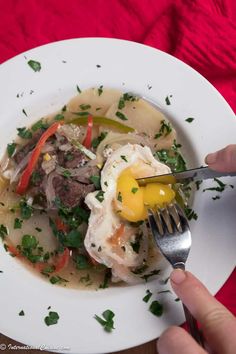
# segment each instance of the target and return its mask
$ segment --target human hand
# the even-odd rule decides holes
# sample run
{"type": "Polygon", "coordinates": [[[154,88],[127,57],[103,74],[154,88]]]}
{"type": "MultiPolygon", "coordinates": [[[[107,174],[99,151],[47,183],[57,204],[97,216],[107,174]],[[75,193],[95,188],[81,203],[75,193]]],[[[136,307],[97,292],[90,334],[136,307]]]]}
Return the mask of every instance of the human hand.
{"type": "MultiPolygon", "coordinates": [[[[202,283],[189,272],[187,272],[177,269],[172,272],[170,278],[173,289],[177,295],[190,311],[195,318],[199,322],[210,353],[221,354],[236,354],[236,318],[221,304],[212,296],[202,283]]],[[[208,352],[200,347],[190,335],[182,328],[173,326],[167,329],[160,337],[157,344],[159,354],[205,354],[208,352]]]]}
{"type": "Polygon", "coordinates": [[[235,144],[233,145],[229,145],[223,149],[218,151],[214,153],[209,154],[206,156],[205,161],[211,169],[221,172],[235,172],[236,170],[236,146],[235,144]]]}

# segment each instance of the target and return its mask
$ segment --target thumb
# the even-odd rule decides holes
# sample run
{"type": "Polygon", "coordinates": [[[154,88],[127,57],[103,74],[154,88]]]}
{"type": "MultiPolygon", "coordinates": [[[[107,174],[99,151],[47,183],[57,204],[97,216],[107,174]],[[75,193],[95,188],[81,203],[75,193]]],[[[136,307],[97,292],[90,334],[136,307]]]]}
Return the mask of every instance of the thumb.
{"type": "Polygon", "coordinates": [[[236,171],[236,144],[232,145],[229,145],[225,148],[216,152],[207,155],[205,159],[205,161],[211,169],[221,172],[232,172],[236,171]]]}
{"type": "Polygon", "coordinates": [[[205,337],[213,350],[218,353],[223,353],[232,354],[236,353],[236,336],[232,334],[236,332],[236,320],[232,314],[210,294],[203,284],[195,277],[190,272],[186,272],[179,269],[173,271],[170,277],[172,286],[175,292],[196,319],[201,325],[205,337]]]}

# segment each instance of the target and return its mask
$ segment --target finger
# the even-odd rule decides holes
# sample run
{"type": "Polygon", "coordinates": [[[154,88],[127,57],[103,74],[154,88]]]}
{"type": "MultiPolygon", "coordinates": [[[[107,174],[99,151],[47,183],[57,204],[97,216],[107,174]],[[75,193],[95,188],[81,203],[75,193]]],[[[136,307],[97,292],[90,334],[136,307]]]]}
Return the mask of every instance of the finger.
{"type": "Polygon", "coordinates": [[[222,172],[232,172],[236,171],[236,145],[228,145],[227,147],[214,153],[206,155],[205,161],[211,169],[222,172]]]}
{"type": "Polygon", "coordinates": [[[227,309],[214,298],[200,281],[195,278],[192,274],[178,269],[173,271],[170,277],[172,286],[177,295],[182,301],[193,315],[200,323],[205,336],[212,349],[219,353],[236,354],[236,335],[232,335],[236,332],[236,319],[227,309]]]}
{"type": "Polygon", "coordinates": [[[157,343],[158,353],[161,354],[197,354],[206,354],[206,351],[203,350],[187,332],[183,329],[179,327],[169,327],[160,337],[157,343]]]}

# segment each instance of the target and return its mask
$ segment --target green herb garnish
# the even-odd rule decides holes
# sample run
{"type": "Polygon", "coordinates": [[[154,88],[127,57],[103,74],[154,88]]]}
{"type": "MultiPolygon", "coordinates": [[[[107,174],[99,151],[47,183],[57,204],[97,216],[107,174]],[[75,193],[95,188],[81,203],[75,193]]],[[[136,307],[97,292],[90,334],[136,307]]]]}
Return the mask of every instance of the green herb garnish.
{"type": "Polygon", "coordinates": [[[55,122],[56,121],[64,120],[64,115],[62,114],[57,114],[54,118],[55,122]]]}
{"type": "Polygon", "coordinates": [[[122,112],[118,111],[115,113],[116,116],[122,120],[128,120],[128,119],[122,112]]]}
{"type": "Polygon", "coordinates": [[[50,277],[49,281],[50,281],[51,284],[62,284],[67,282],[69,281],[57,275],[55,276],[50,277]]]}
{"type": "Polygon", "coordinates": [[[154,270],[152,271],[148,274],[143,275],[141,278],[145,280],[147,283],[147,280],[151,277],[155,275],[158,275],[160,272],[159,268],[158,270],[154,270]]]}
{"type": "Polygon", "coordinates": [[[21,128],[17,128],[18,133],[16,134],[19,136],[23,139],[31,139],[32,137],[32,132],[29,130],[25,128],[27,127],[23,127],[21,128]]]}
{"type": "Polygon", "coordinates": [[[148,302],[152,296],[152,292],[149,292],[151,291],[147,289],[146,291],[146,295],[144,296],[142,300],[147,303],[148,303],[148,302]]]}
{"type": "Polygon", "coordinates": [[[187,122],[190,123],[195,119],[191,117],[190,117],[184,120],[187,122]]]}
{"type": "Polygon", "coordinates": [[[28,64],[35,72],[39,72],[41,70],[41,66],[40,62],[34,60],[30,60],[29,59],[28,64]]]}
{"type": "Polygon", "coordinates": [[[30,218],[31,217],[33,213],[33,209],[32,206],[28,205],[25,199],[22,199],[19,204],[20,212],[20,214],[21,218],[25,220],[30,218]]]}
{"type": "Polygon", "coordinates": [[[165,121],[166,120],[162,120],[161,123],[159,131],[154,137],[156,139],[157,139],[162,136],[165,137],[171,133],[172,132],[172,128],[170,123],[165,121]]]}
{"type": "Polygon", "coordinates": [[[104,289],[109,287],[109,282],[111,278],[112,274],[111,276],[111,270],[109,269],[108,268],[105,272],[103,283],[99,285],[100,290],[101,289],[104,289]]]}
{"type": "Polygon", "coordinates": [[[104,198],[104,192],[103,191],[99,191],[95,196],[95,197],[99,202],[103,202],[104,198]]]}
{"type": "Polygon", "coordinates": [[[101,189],[100,178],[100,176],[96,175],[94,175],[90,177],[90,180],[94,185],[97,190],[101,189]]]}
{"type": "Polygon", "coordinates": [[[0,226],[0,237],[3,241],[8,234],[8,230],[6,226],[2,224],[0,226]]]}
{"type": "Polygon", "coordinates": [[[44,323],[45,322],[47,326],[53,325],[57,324],[60,317],[59,316],[57,312],[50,311],[48,317],[47,315],[44,319],[44,323]]]}
{"type": "Polygon", "coordinates": [[[15,218],[14,223],[14,229],[21,229],[22,227],[23,220],[18,219],[20,218],[15,218]]]}
{"type": "Polygon", "coordinates": [[[70,171],[65,169],[62,174],[65,178],[67,178],[71,177],[71,172],[70,171]]]}
{"type": "Polygon", "coordinates": [[[134,187],[131,189],[131,191],[134,195],[139,189],[140,188],[134,187]]]}
{"type": "Polygon", "coordinates": [[[103,92],[103,85],[101,85],[98,89],[98,95],[100,96],[103,92]]]}
{"type": "Polygon", "coordinates": [[[27,113],[26,113],[25,109],[22,109],[23,114],[27,117],[28,117],[27,113]]]}
{"type": "Polygon", "coordinates": [[[41,118],[40,120],[36,122],[36,123],[32,125],[31,130],[34,132],[40,129],[47,129],[49,125],[47,123],[43,122],[43,121],[41,118]]]}
{"type": "Polygon", "coordinates": [[[8,144],[7,147],[7,152],[9,157],[12,157],[16,149],[17,144],[15,143],[10,143],[12,144],[8,144]]]}
{"type": "Polygon", "coordinates": [[[80,254],[76,256],[74,260],[76,265],[76,268],[80,270],[83,269],[87,269],[91,267],[91,266],[88,259],[85,255],[80,254]]]}
{"type": "Polygon", "coordinates": [[[186,216],[188,220],[193,220],[191,219],[196,220],[198,219],[198,215],[195,213],[193,209],[186,207],[185,206],[184,211],[186,216]]]}
{"type": "Polygon", "coordinates": [[[82,92],[78,85],[76,86],[78,93],[81,93],[82,92]]]}
{"type": "Polygon", "coordinates": [[[79,106],[81,109],[82,110],[86,110],[91,108],[91,105],[89,104],[82,104],[79,106]]]}
{"type": "Polygon", "coordinates": [[[121,192],[118,192],[117,200],[122,203],[122,197],[121,192]]]}
{"type": "Polygon", "coordinates": [[[123,159],[125,162],[129,162],[128,161],[125,155],[122,155],[120,156],[122,160],[123,159]]]}
{"type": "Polygon", "coordinates": [[[108,309],[102,313],[102,318],[97,315],[94,316],[94,317],[103,327],[105,331],[110,332],[114,329],[114,321],[113,319],[115,315],[112,311],[108,309]]]}
{"type": "Polygon", "coordinates": [[[23,310],[21,310],[18,315],[21,316],[25,316],[25,314],[23,310]]]}
{"type": "MultiPolygon", "coordinates": [[[[166,95],[165,101],[167,105],[171,105],[170,98],[167,96],[166,95]]],[[[172,97],[172,95],[169,96],[172,97]]]]}
{"type": "Polygon", "coordinates": [[[104,140],[108,133],[106,132],[102,132],[98,137],[93,139],[91,144],[93,148],[97,148],[100,143],[100,142],[104,140]]]}
{"type": "Polygon", "coordinates": [[[160,317],[163,313],[163,305],[161,304],[156,300],[157,301],[153,301],[150,306],[149,309],[150,312],[154,315],[160,317]]]}
{"type": "Polygon", "coordinates": [[[196,188],[198,191],[200,189],[200,185],[201,185],[203,181],[201,180],[199,180],[195,182],[196,188]]]}

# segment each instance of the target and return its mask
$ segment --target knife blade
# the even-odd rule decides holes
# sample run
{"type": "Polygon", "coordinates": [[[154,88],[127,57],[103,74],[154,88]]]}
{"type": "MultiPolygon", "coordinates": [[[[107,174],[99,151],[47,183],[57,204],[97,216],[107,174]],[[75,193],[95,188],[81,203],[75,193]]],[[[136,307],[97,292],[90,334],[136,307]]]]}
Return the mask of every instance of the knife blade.
{"type": "Polygon", "coordinates": [[[145,185],[149,183],[154,183],[173,184],[178,182],[182,183],[187,181],[188,182],[198,180],[203,180],[207,179],[223,177],[228,176],[236,176],[236,172],[220,172],[214,171],[208,168],[208,166],[204,166],[199,168],[191,169],[181,172],[167,174],[136,179],[139,185],[145,185]]]}

